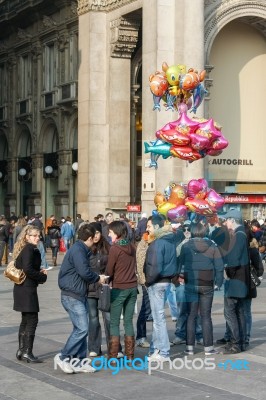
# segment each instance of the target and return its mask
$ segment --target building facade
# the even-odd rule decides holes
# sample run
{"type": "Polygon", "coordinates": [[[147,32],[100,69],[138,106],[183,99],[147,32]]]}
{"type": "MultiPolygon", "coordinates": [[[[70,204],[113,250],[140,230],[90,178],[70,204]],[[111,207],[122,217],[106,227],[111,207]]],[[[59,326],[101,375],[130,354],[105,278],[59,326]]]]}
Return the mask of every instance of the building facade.
{"type": "Polygon", "coordinates": [[[262,146],[265,127],[263,110],[266,79],[264,68],[266,61],[266,4],[264,0],[92,0],[32,1],[2,0],[0,4],[0,214],[41,212],[45,215],[74,216],[77,211],[86,219],[91,219],[96,215],[111,210],[118,213],[126,210],[128,205],[141,205],[141,210],[150,213],[154,208],[153,198],[156,192],[164,189],[170,181],[187,182],[191,179],[205,177],[213,188],[226,196],[228,207],[233,203],[242,208],[246,217],[265,217],[266,191],[266,178],[262,146]],[[158,170],[150,168],[147,162],[149,155],[143,152],[143,142],[154,140],[156,131],[168,122],[178,119],[177,113],[169,111],[155,112],[149,86],[149,75],[161,69],[164,61],[170,65],[181,64],[207,71],[205,82],[208,94],[196,114],[201,117],[213,118],[222,125],[224,135],[229,141],[229,146],[219,157],[208,157],[190,164],[176,158],[158,161],[158,170]]]}

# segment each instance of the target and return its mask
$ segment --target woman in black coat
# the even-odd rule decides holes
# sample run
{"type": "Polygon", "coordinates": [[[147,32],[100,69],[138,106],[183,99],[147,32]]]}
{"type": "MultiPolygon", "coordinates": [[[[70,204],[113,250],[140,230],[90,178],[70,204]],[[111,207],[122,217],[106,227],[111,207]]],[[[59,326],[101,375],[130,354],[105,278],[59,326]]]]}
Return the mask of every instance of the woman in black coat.
{"type": "MultiPolygon", "coordinates": [[[[98,282],[88,285],[88,304],[89,326],[88,343],[89,357],[95,357],[101,355],[102,332],[99,318],[98,301],[99,297],[98,294],[99,284],[98,282]]],[[[94,239],[94,243],[91,248],[90,263],[91,270],[100,274],[104,274],[107,264],[110,245],[102,234],[102,225],[98,222],[92,222],[90,225],[94,227],[96,231],[94,239]]],[[[110,313],[102,312],[105,331],[107,346],[109,341],[110,333],[110,313]]]]}
{"type": "Polygon", "coordinates": [[[17,268],[22,269],[26,276],[25,281],[20,285],[15,284],[13,292],[14,302],[13,310],[21,312],[21,322],[19,330],[19,348],[16,354],[17,359],[29,362],[41,362],[38,358],[34,356],[32,352],[36,328],[38,323],[39,301],[38,303],[37,287],[39,283],[44,283],[47,279],[47,271],[43,269],[40,269],[41,263],[41,256],[37,246],[40,239],[40,233],[39,229],[31,225],[27,225],[21,233],[19,238],[14,246],[13,257],[17,268]]]}
{"type": "Polygon", "coordinates": [[[47,234],[49,235],[49,241],[52,252],[52,258],[54,267],[55,266],[57,265],[57,256],[59,248],[60,243],[59,240],[61,237],[60,231],[60,227],[58,225],[57,220],[53,219],[52,224],[47,230],[47,234]]]}

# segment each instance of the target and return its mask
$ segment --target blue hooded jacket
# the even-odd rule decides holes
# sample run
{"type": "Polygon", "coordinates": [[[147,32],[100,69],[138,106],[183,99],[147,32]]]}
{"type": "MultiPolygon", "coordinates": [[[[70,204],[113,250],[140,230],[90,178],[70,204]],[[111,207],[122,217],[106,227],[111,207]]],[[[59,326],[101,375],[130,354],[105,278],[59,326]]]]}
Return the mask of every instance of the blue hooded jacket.
{"type": "Polygon", "coordinates": [[[88,283],[90,284],[95,283],[99,281],[99,275],[91,270],[90,266],[89,259],[91,253],[89,249],[82,240],[77,240],[66,253],[59,273],[58,280],[58,285],[61,290],[61,294],[76,298],[81,301],[85,301],[87,294],[88,283]]]}

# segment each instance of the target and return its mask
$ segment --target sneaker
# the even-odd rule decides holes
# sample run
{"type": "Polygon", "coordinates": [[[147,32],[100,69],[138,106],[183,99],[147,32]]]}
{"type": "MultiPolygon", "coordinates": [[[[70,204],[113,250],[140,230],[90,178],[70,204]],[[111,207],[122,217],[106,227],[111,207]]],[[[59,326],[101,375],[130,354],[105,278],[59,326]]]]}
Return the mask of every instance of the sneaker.
{"type": "Polygon", "coordinates": [[[162,356],[159,352],[157,353],[153,353],[149,358],[148,356],[148,361],[151,362],[155,361],[164,362],[171,362],[170,357],[166,357],[162,356]]]}
{"type": "Polygon", "coordinates": [[[216,349],[211,349],[213,350],[205,351],[205,356],[209,356],[219,354],[221,353],[216,349]]]}
{"type": "Polygon", "coordinates": [[[187,355],[192,356],[194,355],[194,351],[193,350],[189,350],[187,349],[183,352],[187,355]]]}
{"type": "Polygon", "coordinates": [[[79,373],[81,372],[88,373],[92,373],[96,372],[96,369],[91,366],[88,364],[84,364],[83,366],[79,365],[78,365],[74,367],[73,365],[73,369],[75,373],[79,373]]]}
{"type": "Polygon", "coordinates": [[[74,371],[70,364],[66,361],[62,361],[60,357],[61,354],[59,352],[54,358],[54,369],[57,369],[57,366],[59,366],[63,372],[69,374],[73,374],[74,372],[74,371]]]}
{"type": "Polygon", "coordinates": [[[49,268],[45,268],[46,271],[52,270],[54,268],[51,266],[47,267],[49,268]]]}
{"type": "Polygon", "coordinates": [[[90,353],[89,351],[89,357],[96,357],[99,355],[95,352],[91,351],[90,353]]]}
{"type": "Polygon", "coordinates": [[[185,344],[186,342],[186,340],[179,337],[176,337],[170,342],[174,345],[185,344]]]}
{"type": "Polygon", "coordinates": [[[225,345],[230,342],[228,341],[230,340],[228,340],[224,338],[216,340],[216,344],[225,345]]]}
{"type": "Polygon", "coordinates": [[[154,354],[158,354],[159,352],[158,348],[157,350],[156,348],[153,353],[148,352],[150,353],[148,353],[148,357],[147,357],[149,361],[149,357],[150,359],[154,354]]]}
{"type": "Polygon", "coordinates": [[[123,352],[118,352],[117,357],[115,358],[119,359],[124,357],[124,356],[123,352]]]}
{"type": "Polygon", "coordinates": [[[172,317],[172,321],[175,322],[177,321],[177,318],[176,317],[172,317]]]}
{"type": "Polygon", "coordinates": [[[197,339],[196,342],[197,345],[204,345],[203,338],[199,339],[197,339]]]}
{"type": "Polygon", "coordinates": [[[144,348],[149,348],[150,346],[149,342],[146,341],[148,340],[139,340],[137,341],[136,342],[136,346],[144,348]]]}

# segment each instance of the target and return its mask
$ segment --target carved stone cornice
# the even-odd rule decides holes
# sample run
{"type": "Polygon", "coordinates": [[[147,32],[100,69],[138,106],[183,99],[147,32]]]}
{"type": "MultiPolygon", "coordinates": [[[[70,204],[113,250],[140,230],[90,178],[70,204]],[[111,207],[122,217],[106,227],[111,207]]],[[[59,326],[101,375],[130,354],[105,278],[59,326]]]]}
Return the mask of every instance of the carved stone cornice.
{"type": "Polygon", "coordinates": [[[238,18],[250,16],[256,16],[265,20],[266,18],[266,4],[265,0],[223,0],[222,2],[215,0],[205,0],[205,6],[210,6],[205,11],[205,31],[204,35],[205,51],[206,57],[205,62],[208,63],[209,56],[212,45],[213,42],[218,33],[226,24],[235,19],[238,18]],[[217,3],[215,7],[211,7],[213,3],[217,3]]]}
{"type": "Polygon", "coordinates": [[[109,12],[113,10],[135,1],[136,0],[78,0],[78,15],[81,15],[86,13],[90,11],[98,11],[109,12]]]}
{"type": "Polygon", "coordinates": [[[51,17],[44,15],[43,17],[43,21],[42,21],[44,26],[47,28],[56,27],[57,25],[57,24],[51,17]]]}
{"type": "Polygon", "coordinates": [[[32,35],[29,34],[24,30],[20,28],[18,28],[18,30],[17,35],[19,39],[26,40],[30,40],[32,39],[32,35]]]}
{"type": "Polygon", "coordinates": [[[111,40],[110,38],[111,46],[111,57],[120,58],[130,58],[136,47],[138,39],[138,34],[140,25],[140,21],[136,19],[126,19],[122,17],[116,20],[115,20],[110,23],[111,35],[111,40]]]}

